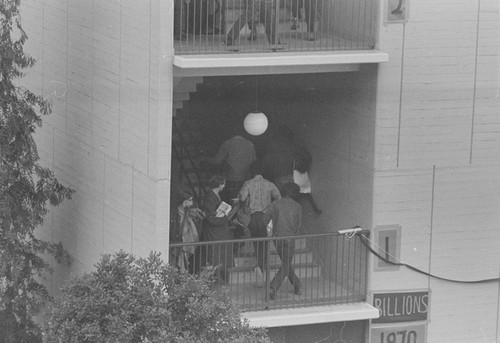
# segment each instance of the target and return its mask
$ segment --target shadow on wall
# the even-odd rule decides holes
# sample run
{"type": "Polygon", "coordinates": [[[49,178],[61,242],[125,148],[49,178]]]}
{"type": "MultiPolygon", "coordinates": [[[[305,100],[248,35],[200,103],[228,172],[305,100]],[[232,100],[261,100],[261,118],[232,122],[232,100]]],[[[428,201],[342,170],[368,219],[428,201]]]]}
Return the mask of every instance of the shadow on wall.
{"type": "Polygon", "coordinates": [[[312,155],[313,162],[310,173],[314,197],[323,212],[320,216],[315,215],[308,203],[304,207],[304,226],[307,233],[329,232],[356,225],[362,225],[369,221],[368,204],[353,204],[352,199],[371,198],[371,182],[369,170],[357,174],[357,178],[369,178],[365,180],[352,180],[352,170],[358,170],[367,167],[363,165],[352,166],[357,157],[351,155],[352,141],[363,141],[351,136],[374,129],[374,124],[362,122],[367,116],[358,115],[355,111],[362,111],[370,106],[357,106],[372,100],[364,97],[368,94],[362,81],[355,86],[352,80],[361,78],[359,73],[328,73],[289,75],[232,76],[224,77],[206,77],[187,105],[188,113],[196,118],[205,129],[203,138],[207,145],[206,150],[214,154],[222,142],[231,136],[234,126],[242,128],[243,120],[248,113],[258,109],[268,116],[269,130],[261,136],[245,136],[255,144],[258,157],[263,156],[273,130],[280,125],[287,125],[312,155]],[[362,189],[355,189],[355,184],[367,185],[362,189]],[[362,212],[366,218],[357,220],[362,212]],[[360,194],[351,194],[353,190],[360,194]]]}

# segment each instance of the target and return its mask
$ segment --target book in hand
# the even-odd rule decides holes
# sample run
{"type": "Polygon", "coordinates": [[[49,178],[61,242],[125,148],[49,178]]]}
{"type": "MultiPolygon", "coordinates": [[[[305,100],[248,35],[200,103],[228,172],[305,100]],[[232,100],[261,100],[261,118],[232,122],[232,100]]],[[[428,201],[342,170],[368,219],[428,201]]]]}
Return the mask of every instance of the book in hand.
{"type": "Polygon", "coordinates": [[[232,206],[223,201],[222,201],[216,211],[216,217],[219,218],[228,215],[232,208],[232,206]]]}

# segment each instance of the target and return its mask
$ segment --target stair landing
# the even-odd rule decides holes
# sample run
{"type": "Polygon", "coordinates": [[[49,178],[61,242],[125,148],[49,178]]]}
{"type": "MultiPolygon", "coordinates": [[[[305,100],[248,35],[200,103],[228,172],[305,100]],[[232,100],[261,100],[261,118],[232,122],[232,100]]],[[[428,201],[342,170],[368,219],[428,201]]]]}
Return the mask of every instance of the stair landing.
{"type": "Polygon", "coordinates": [[[365,297],[360,290],[349,289],[343,286],[327,280],[321,277],[309,278],[305,279],[300,277],[302,284],[301,296],[293,294],[293,287],[288,280],[284,280],[280,289],[277,293],[276,299],[266,301],[266,292],[267,298],[270,291],[268,286],[264,285],[261,288],[256,282],[234,285],[236,284],[230,284],[226,286],[232,299],[242,310],[249,311],[253,311],[277,308],[291,308],[315,305],[338,304],[344,304],[348,302],[357,302],[364,301],[365,297]]]}

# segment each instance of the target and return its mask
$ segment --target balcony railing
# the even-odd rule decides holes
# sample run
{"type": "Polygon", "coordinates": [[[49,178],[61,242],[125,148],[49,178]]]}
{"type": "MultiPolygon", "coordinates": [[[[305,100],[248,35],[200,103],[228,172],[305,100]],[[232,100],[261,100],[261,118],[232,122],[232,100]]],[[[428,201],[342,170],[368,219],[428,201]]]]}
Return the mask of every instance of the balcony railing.
{"type": "Polygon", "coordinates": [[[175,54],[260,53],[258,52],[365,50],[374,48],[376,27],[378,12],[378,0],[175,0],[174,19],[175,54]]]}
{"type": "MultiPolygon", "coordinates": [[[[188,269],[192,272],[197,272],[203,267],[209,265],[217,266],[218,283],[228,289],[233,299],[243,311],[252,311],[362,302],[366,300],[367,278],[367,250],[357,234],[351,238],[335,233],[310,235],[209,242],[171,244],[170,249],[194,251],[190,256],[188,269]],[[277,285],[272,281],[282,265],[280,256],[291,244],[295,245],[292,266],[300,282],[300,294],[297,290],[299,286],[285,279],[273,298],[270,287],[277,285]],[[259,273],[259,268],[255,268],[260,264],[262,268],[259,273]]],[[[367,236],[369,231],[362,231],[367,236]]]]}

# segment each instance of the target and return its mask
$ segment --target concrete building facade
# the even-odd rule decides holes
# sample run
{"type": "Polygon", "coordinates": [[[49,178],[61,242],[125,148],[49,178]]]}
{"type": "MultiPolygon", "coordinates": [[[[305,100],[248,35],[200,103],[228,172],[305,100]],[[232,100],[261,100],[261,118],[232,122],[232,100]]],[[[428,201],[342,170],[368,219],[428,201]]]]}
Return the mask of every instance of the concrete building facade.
{"type": "Polygon", "coordinates": [[[206,101],[206,116],[215,116],[216,112],[245,111],[255,100],[236,97],[253,89],[252,74],[259,75],[259,107],[277,122],[287,122],[313,152],[314,164],[311,173],[315,196],[324,213],[319,218],[305,217],[305,223],[311,232],[330,232],[357,225],[369,230],[372,247],[377,251],[389,250],[391,258],[425,272],[452,281],[436,278],[403,266],[390,266],[370,256],[368,300],[388,320],[352,322],[340,319],[316,325],[273,328],[274,342],[304,342],[330,337],[331,341],[348,336],[352,342],[461,342],[496,342],[500,340],[500,105],[500,8],[497,0],[445,0],[438,3],[428,0],[406,1],[405,20],[391,22],[388,7],[391,1],[376,2],[378,12],[375,53],[356,62],[361,52],[331,53],[328,62],[312,62],[324,58],[325,52],[309,52],[305,56],[289,53],[302,62],[283,67],[280,58],[270,57],[266,66],[256,66],[254,59],[241,66],[237,54],[230,54],[228,63],[213,55],[205,67],[183,67],[189,60],[176,57],[173,33],[173,0],[37,0],[22,3],[23,25],[29,36],[25,49],[38,61],[22,81],[23,85],[53,101],[53,110],[36,136],[42,163],[54,170],[59,180],[77,191],[74,198],[49,213],[42,233],[46,239],[61,240],[75,262],[55,273],[50,284],[53,293],[70,274],[89,271],[102,254],[124,249],[142,257],[155,250],[168,257],[172,127],[175,88],[181,78],[201,76],[214,88],[235,93],[206,101]],[[399,315],[375,299],[394,299],[402,301],[423,293],[422,317],[391,320],[399,315]],[[388,62],[380,60],[378,53],[388,56],[388,62]]]}

